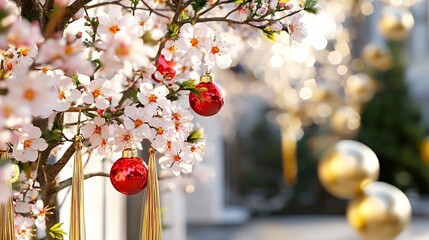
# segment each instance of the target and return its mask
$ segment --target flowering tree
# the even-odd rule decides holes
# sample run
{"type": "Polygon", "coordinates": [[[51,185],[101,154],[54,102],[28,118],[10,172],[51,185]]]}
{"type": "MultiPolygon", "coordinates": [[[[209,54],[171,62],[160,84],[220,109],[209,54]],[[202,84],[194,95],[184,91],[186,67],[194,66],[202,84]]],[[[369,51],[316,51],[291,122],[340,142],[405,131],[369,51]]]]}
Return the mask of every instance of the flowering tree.
{"type": "MultiPolygon", "coordinates": [[[[13,2],[0,0],[0,44],[1,52],[0,79],[0,148],[5,151],[11,150],[9,159],[3,159],[0,171],[0,204],[13,194],[8,187],[13,164],[18,164],[21,171],[18,182],[14,184],[15,222],[17,239],[32,239],[36,228],[46,229],[52,237],[61,238],[63,232],[57,226],[56,201],[57,192],[71,184],[71,179],[58,183],[57,176],[75,152],[74,135],[81,134],[85,140],[82,150],[103,156],[129,148],[142,149],[141,141],[147,139],[162,156],[159,161],[162,168],[170,168],[175,175],[191,172],[195,161],[201,160],[204,147],[204,141],[201,129],[194,129],[193,116],[189,109],[188,98],[189,91],[198,96],[204,89],[196,89],[196,79],[204,66],[226,68],[231,65],[243,39],[251,39],[261,33],[272,39],[280,32],[288,32],[291,41],[301,41],[306,33],[301,17],[304,12],[317,13],[316,0],[165,0],[161,1],[133,0],[92,1],[88,0],[47,0],[43,1],[17,0],[13,2]],[[54,215],[46,221],[46,214],[54,215]]],[[[101,172],[86,174],[85,178],[110,175],[101,172]]]]}

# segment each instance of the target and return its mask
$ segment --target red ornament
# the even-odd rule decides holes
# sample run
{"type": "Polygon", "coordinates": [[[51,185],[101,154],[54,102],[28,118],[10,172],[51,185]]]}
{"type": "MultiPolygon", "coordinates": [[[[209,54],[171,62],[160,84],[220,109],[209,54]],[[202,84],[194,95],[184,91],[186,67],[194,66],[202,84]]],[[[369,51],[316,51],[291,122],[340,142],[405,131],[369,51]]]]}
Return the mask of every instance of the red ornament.
{"type": "Polygon", "coordinates": [[[157,72],[159,72],[163,77],[163,79],[158,79],[155,74],[156,73],[152,74],[152,79],[158,82],[160,82],[163,80],[171,80],[175,77],[176,73],[176,72],[174,69],[176,63],[172,60],[171,61],[167,61],[163,55],[160,55],[160,56],[157,63],[157,72]]]}
{"type": "Polygon", "coordinates": [[[210,116],[214,115],[219,112],[224,104],[224,93],[221,87],[217,84],[213,82],[213,77],[211,73],[206,73],[200,77],[200,83],[194,87],[199,90],[200,94],[200,98],[195,94],[191,92],[189,96],[189,100],[191,108],[198,114],[204,116],[210,116]]]}
{"type": "Polygon", "coordinates": [[[145,188],[147,184],[148,174],[148,169],[147,165],[141,158],[137,157],[137,153],[135,149],[124,149],[122,158],[118,159],[113,165],[110,172],[110,179],[113,186],[116,190],[124,194],[129,195],[137,194],[145,188]]]}

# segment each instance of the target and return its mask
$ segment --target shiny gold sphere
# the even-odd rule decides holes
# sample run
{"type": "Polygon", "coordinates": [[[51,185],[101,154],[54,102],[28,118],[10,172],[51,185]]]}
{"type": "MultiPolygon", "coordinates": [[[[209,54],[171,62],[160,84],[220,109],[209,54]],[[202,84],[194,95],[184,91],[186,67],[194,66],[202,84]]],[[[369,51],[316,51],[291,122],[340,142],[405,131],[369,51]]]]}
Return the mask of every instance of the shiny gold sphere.
{"type": "Polygon", "coordinates": [[[363,195],[350,202],[347,211],[347,218],[350,225],[366,240],[392,240],[404,230],[410,221],[411,217],[411,205],[405,194],[395,187],[389,184],[381,182],[374,182],[364,186],[363,195]]]}
{"type": "Polygon", "coordinates": [[[392,66],[392,60],[389,51],[384,46],[380,46],[373,44],[369,44],[365,46],[363,50],[362,57],[366,63],[366,64],[375,69],[383,71],[390,69],[392,66]]]}
{"type": "Polygon", "coordinates": [[[366,184],[377,180],[379,173],[379,163],[376,155],[370,148],[363,144],[356,141],[348,140],[342,140],[335,145],[335,147],[324,156],[319,163],[318,168],[318,175],[322,184],[327,191],[336,196],[342,198],[352,198],[357,196],[362,193],[362,187],[366,184]]]}
{"type": "Polygon", "coordinates": [[[414,20],[413,16],[408,9],[396,6],[387,6],[383,8],[382,15],[379,21],[379,28],[382,34],[388,39],[392,41],[400,41],[405,39],[409,34],[414,25],[414,20]]]}

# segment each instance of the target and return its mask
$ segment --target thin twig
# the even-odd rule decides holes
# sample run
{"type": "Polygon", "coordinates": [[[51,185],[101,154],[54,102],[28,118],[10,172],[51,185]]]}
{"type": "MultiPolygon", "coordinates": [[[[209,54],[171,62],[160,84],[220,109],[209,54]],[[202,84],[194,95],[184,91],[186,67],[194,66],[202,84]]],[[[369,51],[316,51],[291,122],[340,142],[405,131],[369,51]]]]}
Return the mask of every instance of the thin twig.
{"type": "Polygon", "coordinates": [[[171,18],[167,16],[161,13],[160,13],[152,8],[143,0],[141,2],[147,7],[149,11],[155,13],[155,14],[168,19],[169,21],[170,19],[171,18]]]}
{"type": "MultiPolygon", "coordinates": [[[[69,178],[59,183],[54,192],[57,192],[69,186],[71,186],[72,182],[72,177],[69,178]]],[[[93,173],[85,174],[84,176],[84,180],[94,177],[99,176],[103,177],[107,177],[111,176],[107,173],[101,172],[95,172],[93,173]]]]}
{"type": "Polygon", "coordinates": [[[93,108],[79,107],[71,107],[71,108],[65,111],[66,112],[86,112],[97,111],[97,108],[93,108]]]}

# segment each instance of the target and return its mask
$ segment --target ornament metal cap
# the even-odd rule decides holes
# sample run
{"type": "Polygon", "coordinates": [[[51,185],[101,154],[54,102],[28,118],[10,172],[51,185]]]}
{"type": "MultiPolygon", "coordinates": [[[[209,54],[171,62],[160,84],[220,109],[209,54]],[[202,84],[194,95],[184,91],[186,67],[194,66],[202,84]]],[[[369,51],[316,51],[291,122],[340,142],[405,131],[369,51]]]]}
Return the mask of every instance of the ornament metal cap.
{"type": "Polygon", "coordinates": [[[122,155],[123,158],[132,158],[137,157],[137,150],[133,148],[127,148],[123,150],[122,155]]]}
{"type": "Polygon", "coordinates": [[[211,70],[209,66],[207,65],[206,64],[204,74],[200,76],[200,83],[212,83],[213,81],[213,73],[212,75],[211,70]]]}

